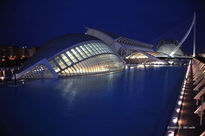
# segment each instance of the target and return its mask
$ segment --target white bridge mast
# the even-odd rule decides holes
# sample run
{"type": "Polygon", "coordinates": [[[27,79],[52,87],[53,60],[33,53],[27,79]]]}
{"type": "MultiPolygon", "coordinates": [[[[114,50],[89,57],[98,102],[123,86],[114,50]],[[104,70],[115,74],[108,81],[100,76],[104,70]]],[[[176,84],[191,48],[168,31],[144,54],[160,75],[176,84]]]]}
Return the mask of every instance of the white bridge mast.
{"type": "MultiPolygon", "coordinates": [[[[170,54],[171,57],[173,57],[173,56],[181,46],[187,38],[191,31],[193,27],[196,28],[194,27],[195,25],[196,19],[196,15],[194,12],[194,15],[192,23],[185,35],[179,43],[170,54]]],[[[195,54],[195,29],[194,31],[194,43],[193,47],[194,45],[193,52],[193,57],[195,54]]]]}

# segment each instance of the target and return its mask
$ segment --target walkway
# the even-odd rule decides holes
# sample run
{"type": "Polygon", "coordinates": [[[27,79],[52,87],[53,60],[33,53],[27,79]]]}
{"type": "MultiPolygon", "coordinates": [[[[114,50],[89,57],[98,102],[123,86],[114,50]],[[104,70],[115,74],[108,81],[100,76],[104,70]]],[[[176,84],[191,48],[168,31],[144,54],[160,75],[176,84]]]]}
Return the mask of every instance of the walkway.
{"type": "Polygon", "coordinates": [[[189,75],[188,75],[186,84],[184,94],[183,101],[180,114],[178,123],[179,129],[175,131],[176,135],[177,136],[200,136],[205,130],[205,120],[203,120],[203,123],[200,127],[200,119],[198,115],[194,114],[194,112],[197,108],[196,104],[196,100],[194,100],[194,97],[197,95],[198,91],[193,91],[194,87],[195,87],[193,84],[193,67],[191,64],[191,70],[189,71],[189,75]]]}

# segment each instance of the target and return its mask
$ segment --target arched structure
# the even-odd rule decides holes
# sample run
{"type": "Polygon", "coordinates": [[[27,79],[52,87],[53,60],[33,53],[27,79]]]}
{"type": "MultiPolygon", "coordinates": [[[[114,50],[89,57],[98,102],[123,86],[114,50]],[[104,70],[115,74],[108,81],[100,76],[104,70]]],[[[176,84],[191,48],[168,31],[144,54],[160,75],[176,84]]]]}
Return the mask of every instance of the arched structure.
{"type": "MultiPolygon", "coordinates": [[[[157,52],[161,54],[157,55],[157,57],[169,57],[168,54],[170,54],[177,46],[178,45],[178,41],[174,39],[168,39],[161,41],[158,45],[156,51],[157,52]]],[[[184,54],[180,48],[178,48],[178,49],[173,56],[174,57],[184,56],[184,54]]]]}
{"type": "Polygon", "coordinates": [[[87,28],[87,30],[86,34],[89,35],[93,36],[101,40],[109,45],[116,54],[120,57],[122,61],[126,61],[126,63],[128,63],[130,62],[125,60],[128,58],[130,58],[130,56],[133,56],[133,53],[139,53],[143,55],[141,56],[145,56],[143,61],[150,60],[158,61],[166,64],[168,63],[164,61],[157,58],[158,57],[153,56],[153,52],[154,54],[156,53],[153,49],[153,45],[130,39],[125,37],[114,34],[107,32],[91,28],[87,28]]]}
{"type": "Polygon", "coordinates": [[[123,63],[120,60],[115,54],[110,47],[103,42],[98,39],[94,37],[82,34],[68,34],[70,35],[65,35],[57,38],[44,45],[40,51],[34,56],[33,56],[31,60],[26,63],[22,68],[17,75],[17,79],[26,78],[55,78],[65,76],[73,76],[90,74],[94,74],[106,72],[119,71],[123,69],[124,67],[123,63]]]}
{"type": "Polygon", "coordinates": [[[195,44],[196,40],[195,37],[196,31],[195,33],[196,27],[196,15],[194,12],[194,16],[191,24],[188,30],[182,39],[179,43],[173,50],[170,54],[169,54],[172,58],[173,56],[178,50],[182,45],[189,35],[193,27],[194,29],[194,36],[193,51],[193,55],[195,58],[195,44]]]}

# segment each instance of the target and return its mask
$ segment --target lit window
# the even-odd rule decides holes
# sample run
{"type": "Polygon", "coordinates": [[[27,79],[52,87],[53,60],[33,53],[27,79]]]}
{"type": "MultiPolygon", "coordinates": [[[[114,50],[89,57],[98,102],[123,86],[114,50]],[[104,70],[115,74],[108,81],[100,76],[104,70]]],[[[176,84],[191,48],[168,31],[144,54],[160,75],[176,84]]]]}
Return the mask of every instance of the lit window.
{"type": "Polygon", "coordinates": [[[69,67],[72,63],[66,56],[65,54],[61,54],[62,59],[66,62],[66,63],[69,67]]]}
{"type": "Polygon", "coordinates": [[[100,53],[101,53],[101,50],[99,48],[97,43],[92,43],[92,44],[96,50],[100,53]]]}
{"type": "Polygon", "coordinates": [[[83,55],[83,58],[87,58],[87,57],[85,53],[81,51],[79,47],[74,48],[81,54],[82,57],[83,55]]]}
{"type": "Polygon", "coordinates": [[[98,43],[98,46],[102,53],[106,52],[105,51],[103,48],[102,44],[100,43],[98,43]]]}
{"type": "Polygon", "coordinates": [[[65,73],[69,74],[68,73],[70,72],[66,69],[65,68],[65,73]]]}
{"type": "Polygon", "coordinates": [[[52,59],[50,62],[49,60],[49,62],[54,70],[55,72],[59,72],[60,71],[59,67],[57,67],[53,61],[52,59]]]}
{"type": "Polygon", "coordinates": [[[84,47],[88,50],[90,54],[95,55],[95,53],[87,46],[89,45],[84,45],[84,47]]]}
{"type": "Polygon", "coordinates": [[[93,45],[92,43],[87,45],[91,48],[89,49],[91,49],[96,53],[94,54],[98,54],[100,53],[96,50],[95,45],[93,45]]]}
{"type": "Polygon", "coordinates": [[[90,57],[92,55],[82,46],[79,47],[85,52],[88,57],[90,57]]]}
{"type": "Polygon", "coordinates": [[[75,55],[78,60],[82,60],[82,57],[73,49],[71,49],[72,53],[75,55]]]}
{"type": "Polygon", "coordinates": [[[70,67],[75,75],[75,73],[77,73],[75,69],[72,67],[70,67]]]}
{"type": "Polygon", "coordinates": [[[70,68],[66,69],[70,72],[68,73],[74,73],[72,69],[70,68]]]}
{"type": "Polygon", "coordinates": [[[56,56],[58,57],[55,57],[55,59],[58,64],[62,69],[66,68],[66,66],[60,58],[61,57],[56,56]]]}
{"type": "Polygon", "coordinates": [[[79,63],[74,66],[77,70],[79,72],[77,73],[82,73],[82,69],[79,65],[79,63]]]}
{"type": "Polygon", "coordinates": [[[100,46],[98,42],[96,45],[96,46],[100,53],[103,53],[104,52],[100,46]]]}
{"type": "Polygon", "coordinates": [[[77,61],[73,55],[68,51],[66,51],[66,53],[75,64],[77,61]]]}

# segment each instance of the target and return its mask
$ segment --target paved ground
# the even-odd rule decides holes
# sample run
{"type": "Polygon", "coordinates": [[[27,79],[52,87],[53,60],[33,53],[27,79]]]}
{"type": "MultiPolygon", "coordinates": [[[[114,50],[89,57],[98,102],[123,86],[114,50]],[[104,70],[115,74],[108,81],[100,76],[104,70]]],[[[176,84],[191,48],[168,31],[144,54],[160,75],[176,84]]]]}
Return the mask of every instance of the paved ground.
{"type": "Polygon", "coordinates": [[[201,126],[199,125],[200,119],[198,115],[194,114],[194,112],[197,108],[196,103],[197,102],[193,99],[198,92],[193,91],[194,86],[193,85],[193,76],[192,71],[191,69],[188,77],[187,82],[185,89],[185,91],[183,99],[182,109],[181,110],[179,119],[178,124],[180,129],[176,130],[176,136],[200,136],[200,135],[204,130],[205,132],[205,118],[203,121],[203,125],[201,126]]]}

